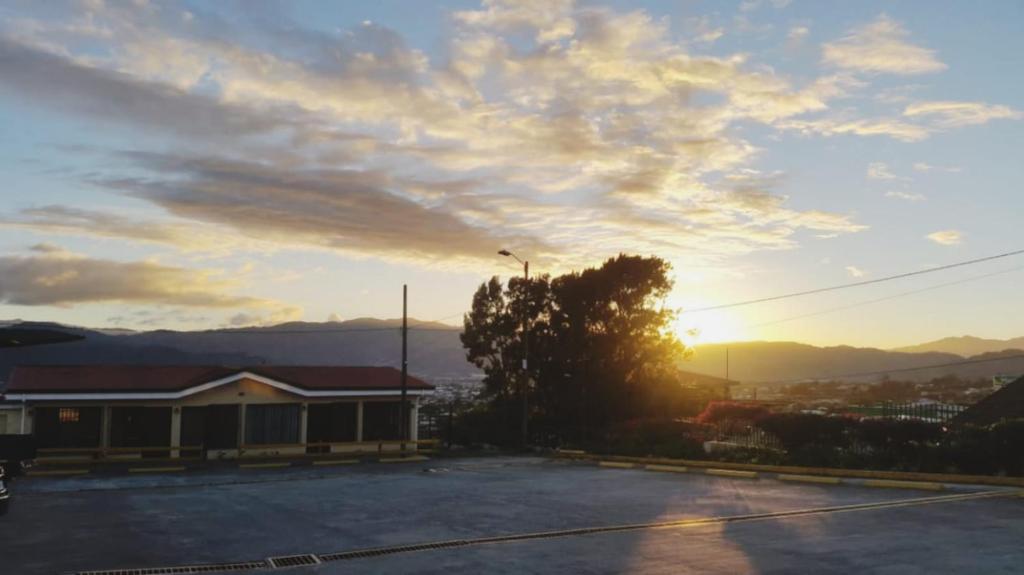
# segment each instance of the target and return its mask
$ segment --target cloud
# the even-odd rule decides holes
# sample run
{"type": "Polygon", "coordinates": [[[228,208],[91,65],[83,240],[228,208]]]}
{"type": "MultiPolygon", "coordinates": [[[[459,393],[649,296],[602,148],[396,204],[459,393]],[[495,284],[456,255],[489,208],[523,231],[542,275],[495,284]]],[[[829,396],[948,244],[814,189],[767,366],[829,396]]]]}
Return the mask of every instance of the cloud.
{"type": "Polygon", "coordinates": [[[231,294],[237,282],[210,271],[192,270],[149,262],[124,262],[80,256],[49,245],[41,245],[33,248],[34,255],[14,255],[0,256],[0,301],[7,304],[30,306],[70,306],[81,304],[109,302],[168,305],[201,308],[249,308],[297,313],[299,309],[271,300],[231,294]]]}
{"type": "Polygon", "coordinates": [[[1021,111],[1002,105],[993,105],[980,102],[945,101],[927,101],[910,104],[904,109],[904,116],[923,119],[930,122],[936,127],[945,129],[984,124],[997,119],[1020,119],[1022,115],[1021,111]]]}
{"type": "MultiPolygon", "coordinates": [[[[16,214],[0,214],[0,227],[25,229],[44,234],[88,235],[103,238],[114,238],[172,246],[187,252],[199,251],[212,252],[224,252],[241,248],[242,244],[238,237],[208,226],[199,225],[191,221],[178,221],[172,222],[148,220],[95,210],[59,205],[48,205],[35,208],[24,209],[16,214]]],[[[259,245],[251,240],[245,242],[246,249],[258,249],[259,245]]],[[[274,246],[264,245],[264,249],[270,250],[274,246]]]]}
{"type": "MultiPolygon", "coordinates": [[[[695,55],[671,34],[666,21],[639,10],[623,12],[574,2],[491,2],[452,14],[450,40],[435,60],[407,45],[400,34],[372,22],[341,31],[316,31],[256,9],[245,21],[228,22],[198,10],[188,18],[116,3],[92,6],[61,21],[20,20],[0,35],[1,93],[108,128],[117,127],[143,134],[139,153],[114,155],[97,172],[79,175],[82,181],[153,204],[165,213],[144,221],[101,209],[52,205],[0,216],[0,224],[50,233],[81,234],[174,246],[184,250],[249,249],[248,245],[331,250],[357,256],[436,264],[491,266],[496,248],[507,247],[532,254],[530,260],[563,266],[590,264],[618,251],[656,252],[670,259],[701,258],[713,260],[758,250],[794,247],[799,229],[848,234],[864,228],[847,215],[787,206],[782,183],[740,193],[728,176],[742,174],[762,150],[744,137],[743,125],[754,122],[778,129],[797,129],[804,114],[820,112],[863,84],[845,71],[798,83],[739,54],[716,57],[695,55]]],[[[806,133],[886,133],[913,140],[908,126],[888,129],[844,119],[844,125],[804,124],[806,133]]],[[[719,30],[700,21],[697,40],[710,43],[719,30]]]]}
{"type": "Polygon", "coordinates": [[[860,278],[865,276],[867,273],[855,266],[850,265],[845,267],[845,269],[850,276],[856,278],[860,278]]]}
{"type": "Polygon", "coordinates": [[[905,179],[895,175],[891,172],[886,164],[882,162],[873,162],[868,165],[866,174],[868,179],[879,180],[890,180],[905,179]]]}
{"type": "Polygon", "coordinates": [[[913,169],[920,172],[931,172],[933,171],[951,173],[958,173],[962,172],[962,168],[958,166],[943,166],[933,165],[923,162],[917,162],[913,164],[913,169]]]}
{"type": "Polygon", "coordinates": [[[961,244],[964,236],[962,232],[955,230],[944,230],[931,233],[925,237],[930,240],[941,245],[949,246],[961,244]]]}
{"type": "Polygon", "coordinates": [[[786,47],[791,50],[798,48],[802,45],[810,33],[809,27],[802,25],[797,25],[790,28],[786,36],[786,47]]]}
{"type": "Polygon", "coordinates": [[[819,118],[814,120],[788,120],[777,124],[778,128],[796,131],[806,135],[816,134],[826,136],[846,135],[869,136],[888,136],[900,141],[909,142],[917,142],[928,138],[931,132],[925,127],[889,118],[867,119],[819,118]]]}
{"type": "Polygon", "coordinates": [[[824,44],[822,60],[826,64],[838,68],[860,72],[908,75],[930,73],[945,70],[947,66],[937,59],[933,50],[913,45],[907,41],[908,33],[900,24],[883,14],[872,23],[853,29],[844,37],[834,42],[824,44]]]}
{"type": "Polygon", "coordinates": [[[401,195],[386,174],[368,171],[318,169],[314,170],[283,169],[263,164],[215,157],[197,157],[135,152],[124,155],[154,174],[149,178],[98,179],[94,182],[155,203],[177,217],[226,227],[243,236],[273,241],[281,245],[317,247],[364,255],[377,255],[421,262],[466,259],[493,259],[496,246],[517,246],[525,251],[542,257],[550,251],[542,242],[511,230],[491,229],[470,225],[444,208],[426,206],[401,195]]]}
{"type": "Polygon", "coordinates": [[[925,196],[919,193],[915,193],[895,190],[886,192],[885,196],[887,197],[909,201],[916,202],[926,200],[925,196]]]}

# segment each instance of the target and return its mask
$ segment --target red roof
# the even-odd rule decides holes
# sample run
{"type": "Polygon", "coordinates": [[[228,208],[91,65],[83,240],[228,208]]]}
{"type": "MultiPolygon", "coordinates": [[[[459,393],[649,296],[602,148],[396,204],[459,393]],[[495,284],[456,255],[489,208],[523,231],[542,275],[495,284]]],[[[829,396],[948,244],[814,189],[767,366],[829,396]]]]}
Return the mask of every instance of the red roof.
{"type": "MultiPolygon", "coordinates": [[[[400,371],[390,367],[312,366],[262,366],[239,367],[215,366],[151,366],[96,365],[92,366],[16,366],[11,374],[5,392],[9,394],[28,393],[148,392],[177,392],[244,372],[258,375],[305,390],[371,390],[400,389],[400,371]]],[[[409,375],[407,385],[409,390],[430,390],[434,387],[419,379],[409,375]]]]}

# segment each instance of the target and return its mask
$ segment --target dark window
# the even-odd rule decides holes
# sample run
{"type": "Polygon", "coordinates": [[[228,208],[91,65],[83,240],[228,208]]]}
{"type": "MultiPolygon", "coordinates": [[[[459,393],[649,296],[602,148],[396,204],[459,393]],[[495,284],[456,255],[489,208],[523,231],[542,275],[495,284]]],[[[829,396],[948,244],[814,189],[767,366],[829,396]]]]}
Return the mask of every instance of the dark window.
{"type": "Polygon", "coordinates": [[[356,402],[339,402],[335,403],[313,404],[308,405],[307,442],[312,443],[351,442],[356,441],[357,406],[356,402]]]}
{"type": "Polygon", "coordinates": [[[364,432],[363,439],[368,441],[379,440],[395,440],[400,439],[400,429],[399,425],[400,415],[400,402],[365,402],[363,409],[364,432]]]}
{"type": "Polygon", "coordinates": [[[300,412],[300,404],[264,404],[247,406],[245,420],[245,443],[251,445],[286,444],[299,442],[300,412]]]}
{"type": "MultiPolygon", "coordinates": [[[[111,408],[110,447],[156,447],[169,446],[171,437],[171,407],[149,407],[128,406],[111,408]]],[[[147,452],[143,455],[158,456],[166,456],[166,452],[147,452]]]]}
{"type": "Polygon", "coordinates": [[[78,407],[70,408],[48,407],[37,407],[34,411],[34,419],[33,428],[39,447],[100,447],[102,407],[78,407]]]}

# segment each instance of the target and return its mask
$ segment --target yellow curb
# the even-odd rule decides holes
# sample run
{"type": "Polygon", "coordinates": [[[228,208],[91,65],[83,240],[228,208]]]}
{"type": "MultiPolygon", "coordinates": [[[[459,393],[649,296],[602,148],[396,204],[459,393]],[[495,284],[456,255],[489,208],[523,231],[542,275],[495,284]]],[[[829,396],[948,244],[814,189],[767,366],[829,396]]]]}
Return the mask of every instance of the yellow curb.
{"type": "Polygon", "coordinates": [[[70,470],[49,470],[31,471],[33,470],[26,471],[26,475],[31,476],[54,476],[77,475],[89,474],[89,470],[83,469],[74,469],[70,470]]]}
{"type": "Polygon", "coordinates": [[[753,471],[728,470],[726,469],[706,469],[705,474],[709,475],[734,478],[758,479],[758,473],[753,471]]]}
{"type": "Polygon", "coordinates": [[[630,463],[617,462],[613,461],[601,461],[597,464],[601,467],[611,468],[630,469],[634,468],[634,465],[630,463]]]}
{"type": "Polygon", "coordinates": [[[861,484],[868,487],[885,488],[894,488],[915,489],[939,491],[945,489],[941,483],[931,482],[903,481],[895,480],[873,479],[868,479],[861,484]]]}
{"type": "Polygon", "coordinates": [[[660,465],[654,464],[650,464],[645,466],[646,470],[654,471],[673,472],[680,473],[684,473],[688,472],[688,468],[681,466],[660,465]]]}
{"type": "Polygon", "coordinates": [[[575,455],[584,455],[586,452],[582,450],[562,449],[558,450],[558,454],[575,455]]]}
{"type": "Polygon", "coordinates": [[[182,466],[178,466],[174,467],[153,467],[133,468],[129,468],[129,473],[152,473],[173,472],[184,471],[186,468],[182,466]]]}
{"type": "Polygon", "coordinates": [[[313,465],[317,466],[336,465],[351,464],[355,464],[359,463],[359,459],[346,459],[342,460],[328,460],[314,461],[313,465]]]}
{"type": "Polygon", "coordinates": [[[430,459],[424,456],[410,456],[408,457],[402,457],[380,458],[378,461],[381,463],[391,463],[410,462],[425,461],[430,459]]]}
{"type": "Polygon", "coordinates": [[[803,475],[779,474],[776,478],[781,481],[799,482],[821,484],[837,485],[842,483],[841,479],[837,477],[803,475]]]}
{"type": "Polygon", "coordinates": [[[247,464],[239,464],[238,467],[241,468],[251,469],[260,468],[281,468],[290,466],[290,463],[286,462],[282,462],[278,463],[269,463],[247,464]]]}

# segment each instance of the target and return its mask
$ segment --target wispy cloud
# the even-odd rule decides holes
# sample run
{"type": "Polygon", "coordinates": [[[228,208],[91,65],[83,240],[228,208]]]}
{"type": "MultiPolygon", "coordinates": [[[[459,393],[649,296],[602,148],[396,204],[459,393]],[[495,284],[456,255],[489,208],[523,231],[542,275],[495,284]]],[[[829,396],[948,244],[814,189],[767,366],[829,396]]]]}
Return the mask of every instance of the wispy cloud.
{"type": "Polygon", "coordinates": [[[922,201],[926,199],[925,195],[918,193],[896,190],[892,190],[885,193],[885,196],[891,198],[914,202],[922,201]]]}
{"type": "Polygon", "coordinates": [[[856,278],[860,278],[865,276],[866,272],[859,268],[853,265],[845,266],[845,269],[850,276],[856,278]]]}
{"type": "Polygon", "coordinates": [[[66,251],[50,244],[35,245],[32,254],[0,256],[0,301],[7,304],[30,306],[70,306],[81,304],[112,302],[203,308],[248,308],[290,317],[300,314],[301,309],[271,300],[231,294],[239,286],[236,280],[211,271],[185,269],[148,261],[129,262],[92,258],[66,251]]]}
{"type": "Polygon", "coordinates": [[[1022,115],[1021,111],[1002,105],[994,105],[981,102],[946,101],[926,101],[909,104],[904,111],[905,117],[920,118],[929,122],[936,127],[945,129],[984,124],[997,119],[1020,119],[1022,115]]]}
{"type": "Polygon", "coordinates": [[[961,244],[965,234],[957,230],[942,230],[927,235],[926,237],[930,240],[941,245],[951,246],[961,244]]]}
{"type": "Polygon", "coordinates": [[[822,58],[825,64],[839,68],[861,72],[899,74],[920,74],[936,72],[946,69],[946,65],[938,60],[933,50],[915,45],[908,41],[909,33],[896,21],[883,14],[871,23],[851,30],[848,35],[834,42],[823,44],[822,58]]]}
{"type": "Polygon", "coordinates": [[[934,165],[923,162],[917,162],[913,164],[913,169],[920,172],[934,172],[959,173],[963,171],[962,167],[956,166],[946,166],[934,165]]]}

